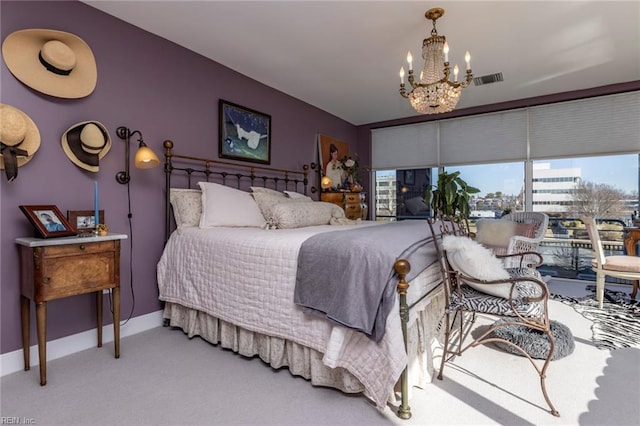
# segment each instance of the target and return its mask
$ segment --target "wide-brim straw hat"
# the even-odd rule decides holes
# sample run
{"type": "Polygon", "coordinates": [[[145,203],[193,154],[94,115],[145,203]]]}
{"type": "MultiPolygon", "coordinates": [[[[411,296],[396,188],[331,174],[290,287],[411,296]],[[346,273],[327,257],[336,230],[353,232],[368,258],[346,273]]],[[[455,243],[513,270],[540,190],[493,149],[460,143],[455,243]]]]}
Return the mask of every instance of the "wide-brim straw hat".
{"type": "Polygon", "coordinates": [[[95,172],[99,172],[99,160],[105,156],[109,151],[111,147],[111,139],[107,129],[102,123],[95,121],[86,121],[72,125],[62,136],[61,142],[63,150],[72,162],[78,166],[88,171],[95,172]]]}
{"type": "Polygon", "coordinates": [[[62,98],[82,98],[92,93],[95,88],[97,80],[97,70],[95,58],[89,46],[80,38],[73,34],[57,30],[43,29],[26,29],[11,33],[5,39],[2,45],[2,53],[7,67],[16,78],[26,85],[45,94],[62,98]]]}
{"type": "Polygon", "coordinates": [[[41,141],[40,133],[35,123],[27,114],[15,107],[5,104],[0,104],[0,139],[2,150],[0,153],[0,169],[7,169],[7,179],[12,180],[17,176],[17,168],[14,173],[12,162],[17,167],[22,166],[32,159],[36,151],[39,149],[41,141]],[[26,155],[22,155],[20,151],[26,151],[26,155]],[[10,154],[14,159],[8,159],[10,154]],[[5,162],[5,154],[7,158],[5,162]]]}

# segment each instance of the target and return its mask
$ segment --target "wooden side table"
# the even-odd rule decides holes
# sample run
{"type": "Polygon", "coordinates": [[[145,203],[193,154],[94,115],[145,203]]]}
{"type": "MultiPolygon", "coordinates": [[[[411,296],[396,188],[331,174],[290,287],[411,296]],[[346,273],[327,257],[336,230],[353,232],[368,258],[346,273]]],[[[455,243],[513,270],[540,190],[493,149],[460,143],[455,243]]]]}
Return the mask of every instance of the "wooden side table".
{"type": "Polygon", "coordinates": [[[119,358],[120,276],[120,241],[128,237],[124,234],[110,234],[103,237],[69,237],[45,239],[35,238],[17,238],[15,241],[19,248],[20,262],[21,308],[21,320],[24,362],[26,371],[30,369],[30,301],[35,302],[40,370],[40,385],[46,385],[46,340],[47,302],[56,299],[93,292],[96,294],[98,347],[102,347],[103,289],[113,289],[113,318],[115,358],[119,358]]]}

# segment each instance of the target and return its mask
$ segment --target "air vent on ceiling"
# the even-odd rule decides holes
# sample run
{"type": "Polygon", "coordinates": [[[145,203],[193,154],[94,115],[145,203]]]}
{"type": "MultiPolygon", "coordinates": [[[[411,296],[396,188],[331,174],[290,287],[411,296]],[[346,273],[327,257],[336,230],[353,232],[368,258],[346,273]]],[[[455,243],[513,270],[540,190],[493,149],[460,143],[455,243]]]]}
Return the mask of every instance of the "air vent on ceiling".
{"type": "Polygon", "coordinates": [[[476,86],[478,86],[493,83],[499,82],[503,81],[503,77],[502,73],[496,73],[492,74],[473,78],[474,84],[476,86]]]}

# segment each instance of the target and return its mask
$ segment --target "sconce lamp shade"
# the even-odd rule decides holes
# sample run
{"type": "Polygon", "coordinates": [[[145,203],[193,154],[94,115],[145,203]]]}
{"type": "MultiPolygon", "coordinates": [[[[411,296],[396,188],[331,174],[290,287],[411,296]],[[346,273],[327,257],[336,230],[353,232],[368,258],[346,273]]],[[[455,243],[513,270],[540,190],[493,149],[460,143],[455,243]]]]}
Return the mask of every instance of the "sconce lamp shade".
{"type": "Polygon", "coordinates": [[[159,165],[160,162],[157,156],[152,149],[146,146],[141,144],[135,155],[135,167],[141,169],[146,169],[153,168],[159,165]]]}
{"type": "Polygon", "coordinates": [[[328,176],[324,176],[321,180],[321,188],[324,189],[328,189],[332,187],[332,181],[328,176]]]}

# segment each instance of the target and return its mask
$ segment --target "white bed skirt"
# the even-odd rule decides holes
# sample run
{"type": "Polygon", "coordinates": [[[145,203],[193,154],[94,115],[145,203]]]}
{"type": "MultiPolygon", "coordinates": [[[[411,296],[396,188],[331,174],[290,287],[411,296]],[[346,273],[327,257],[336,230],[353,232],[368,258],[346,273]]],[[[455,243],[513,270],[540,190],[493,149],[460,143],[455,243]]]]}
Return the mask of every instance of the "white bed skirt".
{"type": "MultiPolygon", "coordinates": [[[[189,337],[199,336],[210,343],[222,346],[246,357],[259,356],[262,361],[277,369],[287,367],[291,373],[305,378],[315,385],[335,388],[347,393],[367,393],[361,382],[344,368],[328,368],[323,362],[323,353],[291,341],[250,331],[214,317],[203,312],[185,307],[180,304],[166,302],[163,317],[169,320],[169,326],[181,328],[189,337]]],[[[409,390],[414,386],[423,387],[432,381],[435,363],[439,362],[441,347],[437,330],[444,311],[445,299],[443,291],[438,291],[420,312],[411,316],[412,322],[409,327],[409,390]]],[[[389,389],[390,403],[394,397],[394,389],[389,389]]]]}

